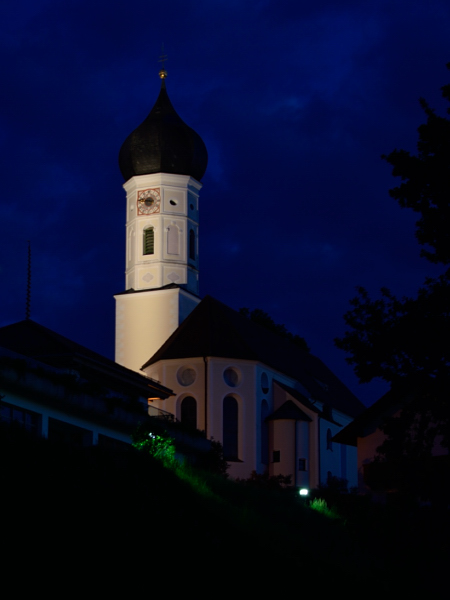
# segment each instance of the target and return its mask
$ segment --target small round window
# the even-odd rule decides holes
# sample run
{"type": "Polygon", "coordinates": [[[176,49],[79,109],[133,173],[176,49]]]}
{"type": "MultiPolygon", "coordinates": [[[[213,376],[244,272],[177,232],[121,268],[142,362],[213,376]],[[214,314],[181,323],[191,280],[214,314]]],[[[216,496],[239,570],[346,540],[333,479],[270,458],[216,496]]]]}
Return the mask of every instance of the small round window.
{"type": "Polygon", "coordinates": [[[264,394],[268,394],[267,393],[269,390],[269,384],[268,377],[266,373],[262,373],[261,378],[261,388],[264,394]]]}
{"type": "Polygon", "coordinates": [[[180,385],[188,386],[194,383],[196,379],[196,374],[195,370],[191,367],[182,367],[178,370],[177,377],[178,381],[180,385]]]}
{"type": "Polygon", "coordinates": [[[240,374],[238,370],[230,367],[226,369],[225,370],[223,374],[224,380],[227,385],[231,387],[236,387],[239,385],[240,381],[240,374]]]}
{"type": "Polygon", "coordinates": [[[172,199],[168,202],[173,206],[175,206],[179,203],[176,200],[172,199]]]}

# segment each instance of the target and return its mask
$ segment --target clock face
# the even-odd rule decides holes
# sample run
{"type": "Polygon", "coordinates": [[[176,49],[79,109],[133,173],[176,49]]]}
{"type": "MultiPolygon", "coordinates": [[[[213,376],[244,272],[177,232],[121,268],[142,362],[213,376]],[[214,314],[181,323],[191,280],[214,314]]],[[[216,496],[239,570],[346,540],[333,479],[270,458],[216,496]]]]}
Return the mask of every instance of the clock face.
{"type": "Polygon", "coordinates": [[[143,190],[138,192],[138,198],[137,202],[138,206],[138,214],[146,215],[155,213],[159,213],[161,199],[160,192],[160,188],[153,188],[151,189],[143,190]]]}

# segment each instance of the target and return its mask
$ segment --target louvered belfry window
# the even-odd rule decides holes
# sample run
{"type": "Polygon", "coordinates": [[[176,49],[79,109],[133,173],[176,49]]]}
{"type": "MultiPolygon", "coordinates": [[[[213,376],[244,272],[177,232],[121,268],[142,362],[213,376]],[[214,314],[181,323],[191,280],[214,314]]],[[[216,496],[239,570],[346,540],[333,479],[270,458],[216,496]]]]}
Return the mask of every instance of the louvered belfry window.
{"type": "Polygon", "coordinates": [[[154,254],[154,229],[151,227],[144,230],[143,247],[143,254],[146,255],[150,255],[154,254]]]}

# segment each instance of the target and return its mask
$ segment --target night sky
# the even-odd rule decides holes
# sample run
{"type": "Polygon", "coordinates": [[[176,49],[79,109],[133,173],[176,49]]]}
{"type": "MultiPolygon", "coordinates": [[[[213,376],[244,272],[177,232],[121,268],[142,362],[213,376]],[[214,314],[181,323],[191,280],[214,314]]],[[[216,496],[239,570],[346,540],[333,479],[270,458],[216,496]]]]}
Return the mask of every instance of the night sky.
{"type": "Polygon", "coordinates": [[[1,280],[0,327],[25,318],[27,239],[32,242],[32,319],[113,359],[114,353],[114,294],[124,290],[125,240],[125,195],[116,157],[125,138],[148,115],[159,93],[158,62],[162,42],[167,56],[167,91],[180,117],[200,134],[208,148],[209,162],[200,198],[200,289],[234,308],[261,308],[293,332],[305,337],[311,349],[368,405],[386,389],[382,384],[359,385],[342,352],[334,347],[333,339],[345,331],[343,317],[360,284],[374,297],[384,285],[398,295],[414,295],[427,275],[437,275],[438,269],[419,257],[412,211],[402,210],[387,192],[398,183],[381,155],[397,148],[416,152],[417,127],[426,120],[418,100],[422,96],[442,115],[446,109],[439,87],[450,82],[450,3],[446,0],[333,1],[265,0],[144,1],[18,0],[0,7],[1,82],[0,142],[2,171],[0,276],[1,280]]]}

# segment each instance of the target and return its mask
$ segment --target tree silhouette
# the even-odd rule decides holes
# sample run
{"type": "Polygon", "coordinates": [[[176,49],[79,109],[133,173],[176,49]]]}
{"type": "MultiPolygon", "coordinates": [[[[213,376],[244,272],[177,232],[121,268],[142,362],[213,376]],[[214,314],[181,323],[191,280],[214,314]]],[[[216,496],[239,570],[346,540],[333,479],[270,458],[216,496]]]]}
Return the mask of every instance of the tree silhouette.
{"type": "MultiPolygon", "coordinates": [[[[358,288],[358,296],[351,301],[352,309],[345,314],[344,319],[348,328],[343,337],[335,340],[337,346],[350,354],[348,359],[361,383],[380,378],[391,384],[392,395],[403,403],[401,418],[387,420],[383,428],[389,439],[380,450],[387,457],[400,454],[422,455],[430,452],[437,435],[443,436],[443,445],[449,446],[450,362],[449,342],[450,334],[450,267],[442,275],[434,279],[427,279],[415,298],[398,299],[385,288],[381,290],[381,298],[372,301],[364,288],[358,288]]],[[[402,179],[402,183],[390,191],[390,195],[403,207],[410,208],[420,215],[416,225],[416,236],[421,247],[421,254],[434,264],[450,265],[450,120],[446,117],[438,116],[422,98],[421,103],[428,120],[418,130],[417,156],[400,149],[382,157],[393,166],[393,175],[402,179]]],[[[450,84],[441,88],[443,97],[450,102],[450,84]]]]}

